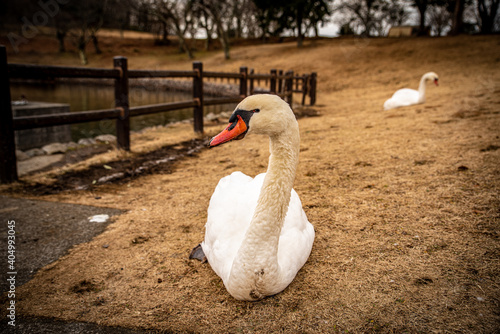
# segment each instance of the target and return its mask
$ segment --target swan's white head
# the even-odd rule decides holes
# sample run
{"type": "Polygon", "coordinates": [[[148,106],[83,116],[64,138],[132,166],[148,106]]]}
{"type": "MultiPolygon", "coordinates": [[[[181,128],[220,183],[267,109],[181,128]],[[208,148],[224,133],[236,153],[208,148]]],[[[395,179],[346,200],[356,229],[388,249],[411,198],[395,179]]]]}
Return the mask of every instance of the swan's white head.
{"type": "Polygon", "coordinates": [[[425,74],[424,73],[423,79],[424,79],[426,83],[432,81],[437,86],[439,86],[439,78],[437,74],[433,72],[429,72],[425,74]]]}
{"type": "Polygon", "coordinates": [[[296,123],[295,117],[289,105],[278,96],[269,94],[260,94],[247,97],[239,103],[229,120],[229,126],[211,140],[209,146],[212,147],[234,140],[243,139],[248,133],[264,134],[269,136],[273,136],[281,133],[294,122],[296,123]]]}

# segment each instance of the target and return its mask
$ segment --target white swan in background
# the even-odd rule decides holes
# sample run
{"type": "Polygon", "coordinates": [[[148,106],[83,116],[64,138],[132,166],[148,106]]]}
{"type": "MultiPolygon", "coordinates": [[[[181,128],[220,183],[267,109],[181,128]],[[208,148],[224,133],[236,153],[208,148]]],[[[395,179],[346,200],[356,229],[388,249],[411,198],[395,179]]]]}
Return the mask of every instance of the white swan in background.
{"type": "MultiPolygon", "coordinates": [[[[213,270],[221,277],[228,292],[236,299],[254,301],[279,293],[289,285],[310,255],[315,234],[313,227],[307,218],[298,195],[292,188],[298,163],[300,138],[298,124],[289,105],[276,95],[261,94],[247,97],[236,108],[229,120],[230,125],[211,140],[209,147],[217,146],[234,139],[240,139],[252,133],[270,136],[270,157],[267,172],[252,178],[240,172],[235,172],[219,181],[210,201],[206,226],[205,238],[201,245],[202,250],[213,270]]],[[[196,250],[200,251],[199,246],[192,250],[196,250]]]]}
{"type": "Polygon", "coordinates": [[[385,101],[384,106],[384,110],[387,110],[409,105],[420,104],[425,102],[425,98],[426,86],[428,82],[433,81],[437,87],[439,85],[438,81],[439,79],[437,74],[433,72],[428,72],[422,76],[419,86],[418,91],[416,90],[406,88],[402,89],[396,91],[391,98],[385,101]]]}

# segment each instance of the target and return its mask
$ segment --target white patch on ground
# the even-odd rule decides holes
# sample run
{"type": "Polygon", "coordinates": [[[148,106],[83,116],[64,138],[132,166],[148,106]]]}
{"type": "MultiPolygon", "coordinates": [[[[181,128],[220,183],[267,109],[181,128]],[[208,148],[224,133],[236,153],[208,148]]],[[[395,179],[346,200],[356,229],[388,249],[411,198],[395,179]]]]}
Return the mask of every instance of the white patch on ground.
{"type": "Polygon", "coordinates": [[[95,215],[91,217],[89,217],[89,222],[104,223],[109,219],[109,215],[105,214],[101,214],[99,215],[95,215]]]}

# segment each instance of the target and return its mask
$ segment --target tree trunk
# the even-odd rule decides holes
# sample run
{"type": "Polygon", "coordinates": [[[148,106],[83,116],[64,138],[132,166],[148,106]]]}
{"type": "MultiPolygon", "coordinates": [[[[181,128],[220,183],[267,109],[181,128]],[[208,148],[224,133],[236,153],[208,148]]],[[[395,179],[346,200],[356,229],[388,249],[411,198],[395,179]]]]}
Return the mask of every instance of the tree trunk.
{"type": "Polygon", "coordinates": [[[493,32],[495,20],[500,3],[500,0],[492,0],[488,9],[488,4],[483,0],[478,0],[477,7],[481,21],[481,33],[488,34],[493,32]]]}
{"type": "Polygon", "coordinates": [[[59,52],[62,53],[66,52],[65,48],[64,41],[66,35],[66,31],[61,30],[57,30],[56,34],[59,44],[59,52]]]}
{"type": "MultiPolygon", "coordinates": [[[[204,10],[206,11],[206,15],[211,17],[215,26],[217,32],[217,36],[221,43],[224,53],[226,60],[230,59],[230,51],[229,38],[227,32],[224,28],[221,16],[221,8],[217,7],[217,2],[213,1],[215,2],[204,5],[204,10]]],[[[208,26],[208,20],[207,23],[208,26]]]]}
{"type": "Polygon", "coordinates": [[[83,65],[87,65],[88,63],[88,58],[87,58],[85,49],[86,47],[86,40],[84,35],[83,35],[79,37],[78,42],[78,46],[79,54],[81,62],[83,65]]]}
{"type": "Polygon", "coordinates": [[[205,51],[208,51],[212,43],[212,39],[211,38],[210,33],[207,28],[207,37],[205,41],[205,51]]]}
{"type": "Polygon", "coordinates": [[[168,38],[166,37],[168,37],[168,33],[167,24],[164,22],[162,22],[162,41],[166,44],[168,44],[164,42],[167,42],[168,38]]]}
{"type": "Polygon", "coordinates": [[[302,32],[300,30],[298,33],[297,43],[297,47],[299,47],[299,48],[303,46],[303,41],[304,37],[302,32]]]}
{"type": "Polygon", "coordinates": [[[225,59],[228,60],[230,59],[230,52],[229,41],[227,35],[227,34],[224,30],[220,21],[216,22],[217,26],[218,36],[222,46],[224,53],[225,59]]]}
{"type": "Polygon", "coordinates": [[[204,11],[199,15],[203,16],[204,21],[200,19],[201,25],[201,27],[205,30],[206,34],[205,47],[205,51],[208,51],[212,43],[212,37],[211,39],[213,29],[213,25],[210,27],[207,13],[204,11]]]}
{"type": "Polygon", "coordinates": [[[91,37],[95,50],[96,54],[102,54],[102,52],[99,47],[98,43],[98,39],[96,35],[93,32],[91,37]]]}
{"type": "Polygon", "coordinates": [[[80,49],[79,52],[79,54],[82,65],[87,65],[88,63],[88,61],[85,50],[80,49]]]}
{"type": "Polygon", "coordinates": [[[185,38],[180,34],[178,35],[181,51],[186,53],[187,54],[189,59],[193,59],[194,57],[192,52],[190,48],[187,44],[185,38]]]}
{"type": "Polygon", "coordinates": [[[187,43],[185,36],[187,27],[184,27],[184,30],[182,29],[180,24],[179,21],[174,21],[174,27],[175,33],[178,38],[179,42],[179,50],[182,54],[183,52],[187,54],[189,59],[193,59],[194,57],[192,52],[188,44],[187,43]]]}
{"type": "Polygon", "coordinates": [[[420,15],[420,18],[419,35],[424,35],[426,34],[425,19],[425,15],[427,7],[427,0],[420,0],[422,1],[417,1],[417,4],[420,15]]]}
{"type": "Polygon", "coordinates": [[[230,50],[229,43],[227,37],[228,36],[224,33],[223,32],[221,39],[221,41],[224,52],[225,59],[228,60],[230,59],[230,50]]]}
{"type": "Polygon", "coordinates": [[[296,11],[296,15],[297,31],[298,34],[297,45],[299,48],[303,46],[303,44],[304,34],[302,30],[303,14],[303,10],[302,6],[299,6],[296,11]]]}
{"type": "Polygon", "coordinates": [[[192,51],[190,47],[184,42],[185,50],[186,54],[187,52],[188,57],[190,60],[194,59],[194,56],[192,51]]]}
{"type": "Polygon", "coordinates": [[[450,32],[450,35],[457,35],[463,32],[463,14],[465,2],[465,0],[456,0],[453,18],[452,28],[450,32]]]}

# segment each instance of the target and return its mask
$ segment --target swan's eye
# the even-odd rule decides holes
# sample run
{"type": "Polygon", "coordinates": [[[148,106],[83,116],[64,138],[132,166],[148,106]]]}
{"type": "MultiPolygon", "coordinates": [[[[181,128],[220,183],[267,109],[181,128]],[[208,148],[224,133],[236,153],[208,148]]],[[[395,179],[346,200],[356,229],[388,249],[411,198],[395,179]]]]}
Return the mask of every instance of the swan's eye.
{"type": "Polygon", "coordinates": [[[251,112],[257,113],[260,112],[260,109],[255,109],[251,110],[251,112]]]}

